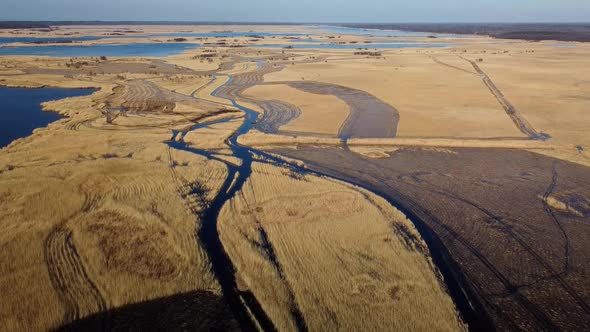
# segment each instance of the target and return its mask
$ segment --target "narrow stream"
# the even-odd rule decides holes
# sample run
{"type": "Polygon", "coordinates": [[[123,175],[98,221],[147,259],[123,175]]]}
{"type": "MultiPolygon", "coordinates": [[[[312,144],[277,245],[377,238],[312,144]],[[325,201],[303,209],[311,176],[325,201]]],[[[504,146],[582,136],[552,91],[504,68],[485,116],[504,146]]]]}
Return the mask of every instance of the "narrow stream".
{"type": "MultiPolygon", "coordinates": [[[[204,150],[192,148],[181,139],[175,140],[180,132],[173,132],[172,138],[168,143],[169,147],[197,154],[213,160],[221,161],[228,167],[228,175],[216,197],[200,215],[201,223],[197,235],[207,252],[211,262],[213,271],[221,286],[224,298],[230,307],[241,328],[248,331],[252,330],[276,331],[275,326],[264,311],[254,295],[248,291],[241,291],[237,288],[235,276],[235,268],[224,248],[219,235],[217,224],[219,214],[223,206],[239,192],[252,173],[252,161],[267,163],[280,167],[286,167],[294,174],[301,176],[308,174],[335,179],[340,181],[349,182],[336,176],[321,173],[286,161],[279,157],[239,144],[237,139],[252,129],[258,117],[258,113],[237,103],[234,99],[218,94],[221,88],[233,82],[233,77],[228,75],[228,81],[213,91],[210,95],[228,100],[235,107],[245,113],[242,125],[225,141],[235,157],[241,159],[241,165],[237,166],[216,157],[214,153],[204,150]]],[[[424,224],[419,220],[412,219],[433,254],[432,258],[443,275],[446,286],[461,315],[468,325],[478,320],[478,313],[474,312],[472,301],[463,289],[461,281],[457,280],[455,273],[451,271],[445,260],[441,258],[439,252],[445,249],[440,247],[440,242],[432,238],[432,234],[424,229],[424,224]]],[[[297,309],[292,315],[300,331],[307,331],[303,315],[297,309]]],[[[228,118],[194,125],[188,130],[190,131],[229,121],[234,118],[228,118]]],[[[389,203],[396,207],[396,203],[388,199],[389,203]]],[[[263,63],[258,60],[258,68],[263,63]]],[[[180,138],[184,137],[185,133],[180,133],[180,138]]],[[[361,187],[372,192],[371,188],[361,187]]]]}
{"type": "MultiPolygon", "coordinates": [[[[248,132],[253,126],[258,116],[257,112],[239,105],[235,100],[219,96],[231,102],[233,106],[243,111],[245,115],[241,126],[225,141],[232,152],[233,156],[241,160],[241,165],[237,166],[215,157],[214,153],[205,150],[192,148],[185,143],[182,139],[186,133],[173,131],[172,140],[167,143],[170,147],[201,155],[224,163],[228,170],[228,175],[215,199],[210,203],[200,216],[201,226],[197,234],[209,256],[214,274],[221,284],[223,295],[243,330],[257,331],[259,327],[266,331],[276,331],[275,327],[251,292],[238,290],[235,278],[235,268],[223,247],[218,231],[217,223],[219,214],[225,203],[234,197],[237,192],[241,190],[244,184],[252,173],[253,151],[237,143],[238,137],[248,132]],[[180,139],[174,140],[180,135],[180,139]]],[[[230,121],[232,117],[219,120],[193,125],[187,132],[230,121]]],[[[216,97],[221,88],[233,82],[233,77],[229,76],[228,81],[213,91],[211,95],[216,97]]]]}

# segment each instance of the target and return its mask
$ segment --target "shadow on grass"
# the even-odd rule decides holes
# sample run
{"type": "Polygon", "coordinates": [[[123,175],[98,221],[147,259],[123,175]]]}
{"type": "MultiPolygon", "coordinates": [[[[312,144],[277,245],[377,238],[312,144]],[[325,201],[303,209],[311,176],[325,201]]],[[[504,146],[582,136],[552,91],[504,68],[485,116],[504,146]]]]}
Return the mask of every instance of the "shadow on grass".
{"type": "Polygon", "coordinates": [[[221,297],[208,291],[194,291],[132,304],[88,316],[62,326],[55,331],[173,331],[226,331],[239,329],[229,309],[221,297]]]}

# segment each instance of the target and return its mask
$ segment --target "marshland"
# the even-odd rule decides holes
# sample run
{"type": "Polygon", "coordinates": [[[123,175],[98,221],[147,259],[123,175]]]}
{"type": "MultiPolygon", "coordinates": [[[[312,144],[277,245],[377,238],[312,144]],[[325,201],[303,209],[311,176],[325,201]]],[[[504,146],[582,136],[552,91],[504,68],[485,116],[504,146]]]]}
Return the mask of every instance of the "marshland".
{"type": "Polygon", "coordinates": [[[572,40],[565,48],[550,40],[534,41],[440,31],[422,32],[321,25],[112,23],[71,25],[55,23],[47,28],[12,26],[0,29],[0,113],[6,121],[0,124],[0,290],[0,330],[118,330],[143,329],[324,331],[493,330],[582,330],[590,327],[590,282],[586,279],[590,215],[590,99],[590,45],[572,40]]]}

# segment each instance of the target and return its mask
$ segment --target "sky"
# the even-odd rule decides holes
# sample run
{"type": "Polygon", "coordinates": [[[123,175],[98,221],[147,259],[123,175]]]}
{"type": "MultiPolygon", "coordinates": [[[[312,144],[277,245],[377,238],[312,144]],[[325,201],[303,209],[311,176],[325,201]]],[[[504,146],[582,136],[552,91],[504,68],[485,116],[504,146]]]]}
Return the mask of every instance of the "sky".
{"type": "Polygon", "coordinates": [[[237,0],[36,0],[0,0],[0,20],[107,20],[210,21],[255,22],[372,23],[441,22],[590,22],[590,0],[398,0],[257,0],[251,1],[237,0]]]}

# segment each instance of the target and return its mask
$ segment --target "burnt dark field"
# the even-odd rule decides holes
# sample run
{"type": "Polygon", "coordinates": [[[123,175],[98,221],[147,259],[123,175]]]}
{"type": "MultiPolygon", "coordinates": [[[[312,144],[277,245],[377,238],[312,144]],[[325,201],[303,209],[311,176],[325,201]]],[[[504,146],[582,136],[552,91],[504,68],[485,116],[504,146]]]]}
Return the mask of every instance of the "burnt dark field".
{"type": "Polygon", "coordinates": [[[454,276],[470,296],[472,306],[485,308],[482,312],[476,309],[480,326],[484,326],[490,317],[497,330],[585,330],[589,328],[590,308],[590,282],[586,277],[590,271],[590,261],[587,256],[590,237],[590,168],[524,151],[492,149],[457,149],[440,151],[419,149],[400,150],[387,159],[368,159],[343,149],[303,147],[296,150],[282,149],[274,152],[305,161],[310,168],[360,185],[381,194],[407,213],[416,223],[421,224],[423,236],[433,235],[440,240],[440,248],[433,247],[431,251],[449,252],[445,262],[455,271],[454,276]]]}

